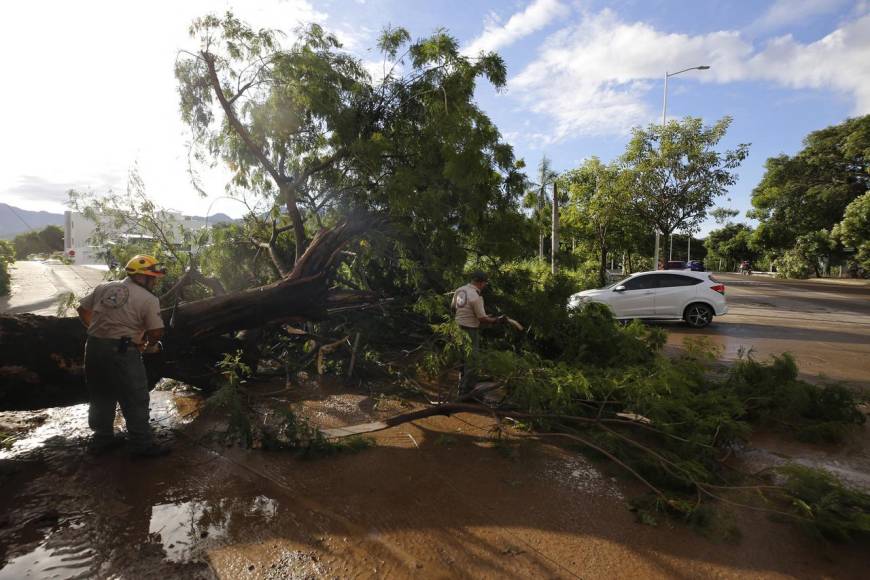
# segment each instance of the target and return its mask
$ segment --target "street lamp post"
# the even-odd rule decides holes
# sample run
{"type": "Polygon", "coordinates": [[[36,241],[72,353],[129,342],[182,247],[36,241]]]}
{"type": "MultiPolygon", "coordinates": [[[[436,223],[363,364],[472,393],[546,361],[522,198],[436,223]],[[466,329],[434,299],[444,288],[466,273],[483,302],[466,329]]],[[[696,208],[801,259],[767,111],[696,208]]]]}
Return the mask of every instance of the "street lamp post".
{"type": "MultiPolygon", "coordinates": [[[[707,70],[711,67],[708,65],[703,65],[699,66],[691,67],[672,73],[665,72],[664,83],[664,92],[662,118],[662,128],[663,132],[666,124],[667,105],[668,93],[668,82],[669,78],[692,70],[707,70]]],[[[657,227],[656,229],[654,263],[654,268],[658,270],[659,260],[660,233],[657,227]]]]}

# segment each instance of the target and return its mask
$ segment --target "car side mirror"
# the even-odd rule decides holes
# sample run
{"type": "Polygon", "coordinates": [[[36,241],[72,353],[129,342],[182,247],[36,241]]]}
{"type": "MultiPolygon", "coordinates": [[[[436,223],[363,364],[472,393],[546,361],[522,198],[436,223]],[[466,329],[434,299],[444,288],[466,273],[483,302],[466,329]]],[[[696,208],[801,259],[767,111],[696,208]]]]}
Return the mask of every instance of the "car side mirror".
{"type": "Polygon", "coordinates": [[[615,292],[622,292],[626,290],[626,287],[623,285],[618,285],[620,286],[616,286],[613,290],[615,292]]]}

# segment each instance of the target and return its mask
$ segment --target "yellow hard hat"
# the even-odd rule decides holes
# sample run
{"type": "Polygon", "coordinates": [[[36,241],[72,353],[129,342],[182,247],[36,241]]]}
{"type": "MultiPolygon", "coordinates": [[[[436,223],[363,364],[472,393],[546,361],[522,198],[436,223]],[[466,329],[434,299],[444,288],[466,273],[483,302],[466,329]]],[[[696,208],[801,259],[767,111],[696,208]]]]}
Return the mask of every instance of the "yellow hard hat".
{"type": "Polygon", "coordinates": [[[128,261],[125,267],[127,275],[136,275],[136,274],[154,277],[160,277],[165,275],[166,271],[153,256],[147,255],[136,255],[128,261]]]}

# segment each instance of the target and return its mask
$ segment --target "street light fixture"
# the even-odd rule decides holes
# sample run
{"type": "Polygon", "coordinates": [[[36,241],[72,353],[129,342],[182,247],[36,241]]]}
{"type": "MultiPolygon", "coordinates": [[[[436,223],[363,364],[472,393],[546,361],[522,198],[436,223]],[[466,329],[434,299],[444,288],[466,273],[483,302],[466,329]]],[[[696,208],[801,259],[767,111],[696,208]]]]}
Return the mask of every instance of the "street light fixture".
{"type": "MultiPolygon", "coordinates": [[[[693,70],[706,70],[710,69],[710,65],[701,65],[699,66],[691,67],[672,73],[665,72],[664,83],[664,93],[662,119],[662,129],[664,129],[666,123],[668,88],[668,78],[693,70]]],[[[660,236],[660,232],[656,228],[654,263],[654,268],[658,270],[659,258],[660,236]]]]}

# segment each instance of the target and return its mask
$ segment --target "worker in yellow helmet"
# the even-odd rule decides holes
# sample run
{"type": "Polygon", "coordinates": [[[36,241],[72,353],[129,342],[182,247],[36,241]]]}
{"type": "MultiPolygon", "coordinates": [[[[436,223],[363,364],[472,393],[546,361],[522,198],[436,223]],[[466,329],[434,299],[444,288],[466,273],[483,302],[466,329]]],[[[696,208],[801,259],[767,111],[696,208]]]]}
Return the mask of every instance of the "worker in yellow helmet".
{"type": "Polygon", "coordinates": [[[117,403],[125,417],[131,454],[137,456],[152,457],[166,454],[169,449],[155,444],[149,422],[149,388],[141,352],[155,350],[163,333],[164,324],[160,312],[159,300],[153,292],[158,280],[165,275],[165,270],[154,257],[147,255],[136,255],[125,266],[127,278],[101,284],[81,300],[78,312],[88,334],[85,350],[85,371],[90,400],[89,425],[93,433],[87,449],[94,454],[101,454],[117,446],[120,441],[115,438],[113,427],[117,403]]]}

